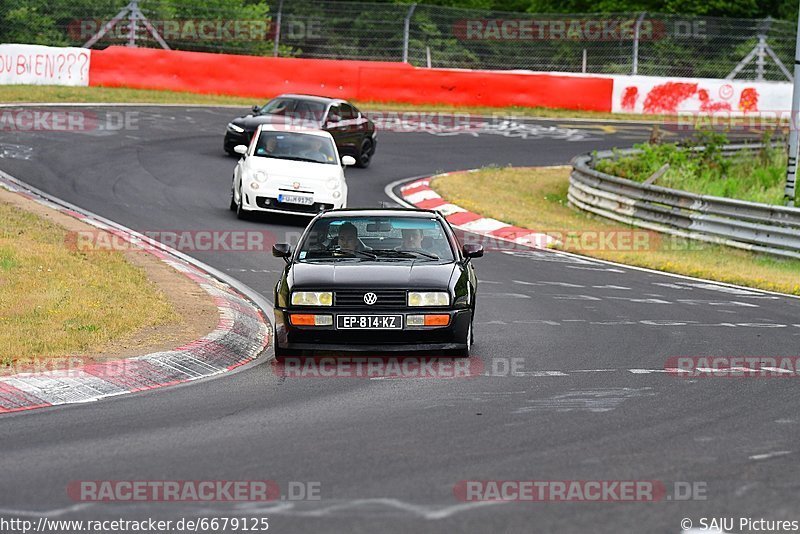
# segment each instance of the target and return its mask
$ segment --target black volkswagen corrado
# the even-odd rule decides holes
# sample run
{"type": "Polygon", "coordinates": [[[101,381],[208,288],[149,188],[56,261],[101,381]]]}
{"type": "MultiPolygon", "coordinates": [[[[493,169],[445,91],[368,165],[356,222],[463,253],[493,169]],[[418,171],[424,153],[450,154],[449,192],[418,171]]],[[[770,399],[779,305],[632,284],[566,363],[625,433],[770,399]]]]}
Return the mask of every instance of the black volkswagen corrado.
{"type": "Polygon", "coordinates": [[[472,344],[477,280],[471,260],[484,255],[482,246],[475,244],[460,245],[448,222],[438,212],[425,210],[385,209],[346,209],[323,212],[311,221],[301,237],[296,250],[285,244],[274,244],[273,255],[284,258],[287,264],[275,289],[275,354],[278,359],[299,351],[328,350],[382,351],[411,350],[443,350],[467,357],[472,344]]]}

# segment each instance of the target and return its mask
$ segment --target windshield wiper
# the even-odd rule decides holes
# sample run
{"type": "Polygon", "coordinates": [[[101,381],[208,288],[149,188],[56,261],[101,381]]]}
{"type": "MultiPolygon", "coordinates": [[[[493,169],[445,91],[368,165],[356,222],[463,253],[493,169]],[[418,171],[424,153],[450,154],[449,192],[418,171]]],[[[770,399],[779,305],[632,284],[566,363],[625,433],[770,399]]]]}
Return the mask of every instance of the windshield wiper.
{"type": "Polygon", "coordinates": [[[332,252],[350,253],[355,255],[358,254],[371,259],[377,259],[377,255],[370,252],[352,249],[344,249],[338,246],[329,250],[332,252]]]}
{"type": "Polygon", "coordinates": [[[374,249],[374,252],[387,253],[395,255],[404,255],[404,257],[417,257],[417,254],[433,260],[440,260],[439,256],[434,254],[416,250],[398,249],[374,249]]]}

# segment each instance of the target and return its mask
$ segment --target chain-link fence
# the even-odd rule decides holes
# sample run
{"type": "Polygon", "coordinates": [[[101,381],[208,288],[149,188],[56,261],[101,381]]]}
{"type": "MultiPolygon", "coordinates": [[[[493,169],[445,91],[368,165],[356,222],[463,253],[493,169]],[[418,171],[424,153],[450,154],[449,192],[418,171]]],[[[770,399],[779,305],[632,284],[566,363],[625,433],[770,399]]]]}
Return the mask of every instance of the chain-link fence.
{"type": "Polygon", "coordinates": [[[0,42],[21,42],[101,48],[114,44],[242,54],[315,58],[403,61],[419,66],[479,69],[521,69],[548,71],[777,80],[789,79],[795,40],[795,24],[787,21],[697,17],[651,13],[589,14],[532,14],[463,9],[427,5],[316,0],[275,0],[270,5],[244,0],[138,0],[126,5],[117,0],[20,0],[0,8],[0,42]]]}

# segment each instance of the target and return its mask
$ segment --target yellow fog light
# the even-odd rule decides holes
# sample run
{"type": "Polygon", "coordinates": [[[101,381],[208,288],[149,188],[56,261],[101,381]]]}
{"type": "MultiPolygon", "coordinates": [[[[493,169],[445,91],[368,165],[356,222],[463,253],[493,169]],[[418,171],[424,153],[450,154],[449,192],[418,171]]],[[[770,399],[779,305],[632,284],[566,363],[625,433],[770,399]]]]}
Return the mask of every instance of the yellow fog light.
{"type": "Polygon", "coordinates": [[[316,292],[299,291],[292,293],[291,304],[299,306],[331,306],[333,301],[332,292],[316,292]]]}

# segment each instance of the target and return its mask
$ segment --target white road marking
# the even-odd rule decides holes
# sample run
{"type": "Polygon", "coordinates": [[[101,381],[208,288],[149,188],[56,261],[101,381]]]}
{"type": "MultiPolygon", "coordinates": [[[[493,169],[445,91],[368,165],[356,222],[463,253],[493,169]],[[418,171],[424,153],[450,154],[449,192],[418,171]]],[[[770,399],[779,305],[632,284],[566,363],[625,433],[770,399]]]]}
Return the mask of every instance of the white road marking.
{"type": "Polygon", "coordinates": [[[792,451],[777,451],[773,452],[761,454],[758,454],[749,456],[749,459],[758,461],[768,459],[775,457],[788,455],[792,453],[792,451]]]}
{"type": "Polygon", "coordinates": [[[538,283],[540,283],[544,285],[549,285],[565,287],[576,288],[584,288],[585,286],[578,284],[569,283],[565,282],[556,282],[546,281],[542,281],[538,283]]]}
{"type": "Polygon", "coordinates": [[[677,302],[690,305],[698,305],[721,306],[749,307],[759,308],[760,306],[756,304],[742,302],[736,301],[713,301],[709,300],[689,299],[678,299],[677,302]]]}
{"type": "Polygon", "coordinates": [[[35,517],[58,517],[70,513],[82,510],[86,508],[94,506],[97,503],[81,503],[68,507],[50,510],[21,510],[0,508],[0,514],[12,516],[35,517]]]}
{"type": "Polygon", "coordinates": [[[588,411],[594,413],[600,413],[612,411],[625,401],[632,398],[656,396],[651,387],[643,388],[621,388],[595,389],[580,391],[571,391],[566,393],[555,395],[545,399],[530,399],[527,406],[523,406],[511,412],[514,414],[525,414],[540,411],[568,412],[573,411],[588,411]]]}
{"type": "Polygon", "coordinates": [[[672,302],[661,299],[655,298],[637,298],[627,297],[609,296],[608,299],[623,300],[628,301],[634,303],[657,304],[673,304],[672,302]]]}
{"type": "Polygon", "coordinates": [[[624,270],[613,268],[599,268],[593,267],[571,266],[567,266],[567,268],[584,270],[608,272],[623,273],[624,275],[625,271],[624,270]]]}

